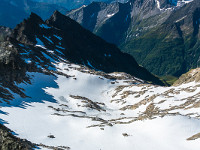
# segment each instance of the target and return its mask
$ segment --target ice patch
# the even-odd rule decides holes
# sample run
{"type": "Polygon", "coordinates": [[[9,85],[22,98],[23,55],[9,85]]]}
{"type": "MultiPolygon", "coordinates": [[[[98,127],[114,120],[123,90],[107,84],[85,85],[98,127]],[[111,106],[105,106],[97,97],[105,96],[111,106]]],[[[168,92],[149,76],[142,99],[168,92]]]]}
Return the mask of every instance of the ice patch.
{"type": "Polygon", "coordinates": [[[109,18],[115,15],[115,13],[111,14],[108,14],[107,17],[109,18]]]}
{"type": "Polygon", "coordinates": [[[38,38],[36,38],[37,43],[36,46],[37,47],[39,47],[43,49],[46,49],[46,47],[44,47],[44,43],[38,38]]]}
{"type": "Polygon", "coordinates": [[[111,57],[111,54],[104,54],[105,57],[111,57]]]}
{"type": "Polygon", "coordinates": [[[30,64],[32,62],[31,59],[24,59],[26,63],[30,64]]]}
{"type": "Polygon", "coordinates": [[[55,60],[51,57],[45,53],[44,52],[40,52],[44,55],[45,58],[50,60],[51,62],[55,62],[55,60]]]}
{"type": "Polygon", "coordinates": [[[87,63],[91,68],[95,69],[88,60],[87,59],[87,63]]]}
{"type": "Polygon", "coordinates": [[[43,24],[38,25],[42,28],[48,29],[52,28],[48,26],[49,25],[43,24]]]}
{"type": "Polygon", "coordinates": [[[49,38],[43,35],[43,37],[47,40],[52,44],[53,44],[52,40],[49,38]]]}
{"type": "Polygon", "coordinates": [[[52,35],[55,37],[60,40],[62,40],[62,37],[61,37],[57,35],[52,35]]]}
{"type": "Polygon", "coordinates": [[[66,49],[60,46],[56,45],[56,47],[64,50],[66,49]]]}

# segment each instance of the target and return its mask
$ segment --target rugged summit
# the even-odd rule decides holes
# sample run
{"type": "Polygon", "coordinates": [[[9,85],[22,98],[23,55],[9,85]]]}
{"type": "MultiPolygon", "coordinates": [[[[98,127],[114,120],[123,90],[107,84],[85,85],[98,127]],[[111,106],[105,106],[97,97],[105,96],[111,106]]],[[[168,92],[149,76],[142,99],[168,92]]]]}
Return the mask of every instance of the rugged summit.
{"type": "MultiPolygon", "coordinates": [[[[152,75],[144,68],[139,66],[132,56],[121,52],[115,45],[107,43],[99,37],[93,34],[87,30],[81,27],[78,23],[56,11],[51,17],[50,19],[45,22],[38,16],[36,14],[32,13],[30,17],[15,28],[13,33],[10,39],[18,48],[20,43],[26,46],[30,46],[37,50],[38,57],[40,57],[41,50],[45,51],[45,49],[37,46],[43,43],[46,47],[48,49],[52,50],[56,49],[64,53],[64,57],[74,63],[82,64],[96,70],[101,70],[105,72],[125,72],[130,74],[136,77],[158,84],[162,84],[162,82],[157,78],[152,75]]],[[[33,51],[34,56],[35,55],[35,51],[33,51]]]]}

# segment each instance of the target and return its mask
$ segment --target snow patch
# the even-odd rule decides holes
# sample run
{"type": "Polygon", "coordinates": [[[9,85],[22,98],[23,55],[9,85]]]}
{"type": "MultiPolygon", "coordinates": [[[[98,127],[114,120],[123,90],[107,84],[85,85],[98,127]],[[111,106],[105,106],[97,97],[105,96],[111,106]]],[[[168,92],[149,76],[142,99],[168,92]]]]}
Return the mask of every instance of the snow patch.
{"type": "Polygon", "coordinates": [[[44,47],[44,43],[38,38],[36,38],[37,43],[36,46],[37,47],[39,47],[43,49],[47,49],[48,48],[44,47]]]}
{"type": "Polygon", "coordinates": [[[61,37],[57,35],[52,35],[55,37],[60,40],[62,40],[62,37],[61,37]]]}
{"type": "Polygon", "coordinates": [[[109,18],[115,15],[115,13],[111,14],[108,14],[107,17],[109,18]]]}
{"type": "Polygon", "coordinates": [[[48,26],[49,25],[43,24],[38,25],[42,28],[48,29],[52,28],[48,26]]]}

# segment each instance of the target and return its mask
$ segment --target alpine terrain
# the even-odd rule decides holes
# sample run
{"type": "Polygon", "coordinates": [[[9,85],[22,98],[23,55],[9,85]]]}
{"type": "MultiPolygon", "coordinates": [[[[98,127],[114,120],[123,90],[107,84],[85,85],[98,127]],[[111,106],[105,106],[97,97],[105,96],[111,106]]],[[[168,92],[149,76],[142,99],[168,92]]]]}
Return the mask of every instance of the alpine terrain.
{"type": "Polygon", "coordinates": [[[73,20],[57,11],[55,11],[49,20],[43,21],[38,15],[31,13],[30,17],[26,19],[12,30],[8,28],[2,27],[0,34],[3,37],[0,43],[0,121],[0,149],[5,150],[43,149],[66,150],[108,150],[112,149],[121,150],[144,150],[148,149],[153,150],[199,150],[200,146],[200,77],[200,68],[194,69],[183,75],[170,87],[167,86],[158,78],[139,65],[131,55],[121,52],[116,46],[105,41],[84,28],[73,20]]]}

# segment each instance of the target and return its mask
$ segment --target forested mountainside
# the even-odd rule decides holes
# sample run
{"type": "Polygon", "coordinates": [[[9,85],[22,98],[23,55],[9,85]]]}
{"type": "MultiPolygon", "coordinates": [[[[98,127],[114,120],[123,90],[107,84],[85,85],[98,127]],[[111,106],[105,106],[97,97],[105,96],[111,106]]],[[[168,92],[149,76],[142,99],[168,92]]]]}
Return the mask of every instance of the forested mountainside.
{"type": "Polygon", "coordinates": [[[143,0],[145,1],[137,0],[131,1],[124,4],[118,3],[106,4],[101,2],[97,3],[93,3],[87,6],[85,6],[67,13],[67,15],[78,22],[87,29],[98,35],[110,43],[114,43],[120,47],[122,51],[131,54],[138,62],[140,64],[145,67],[151,72],[160,76],[171,75],[179,77],[183,73],[187,72],[189,69],[198,67],[199,61],[199,11],[200,1],[196,0],[187,1],[151,0],[143,0]]]}

